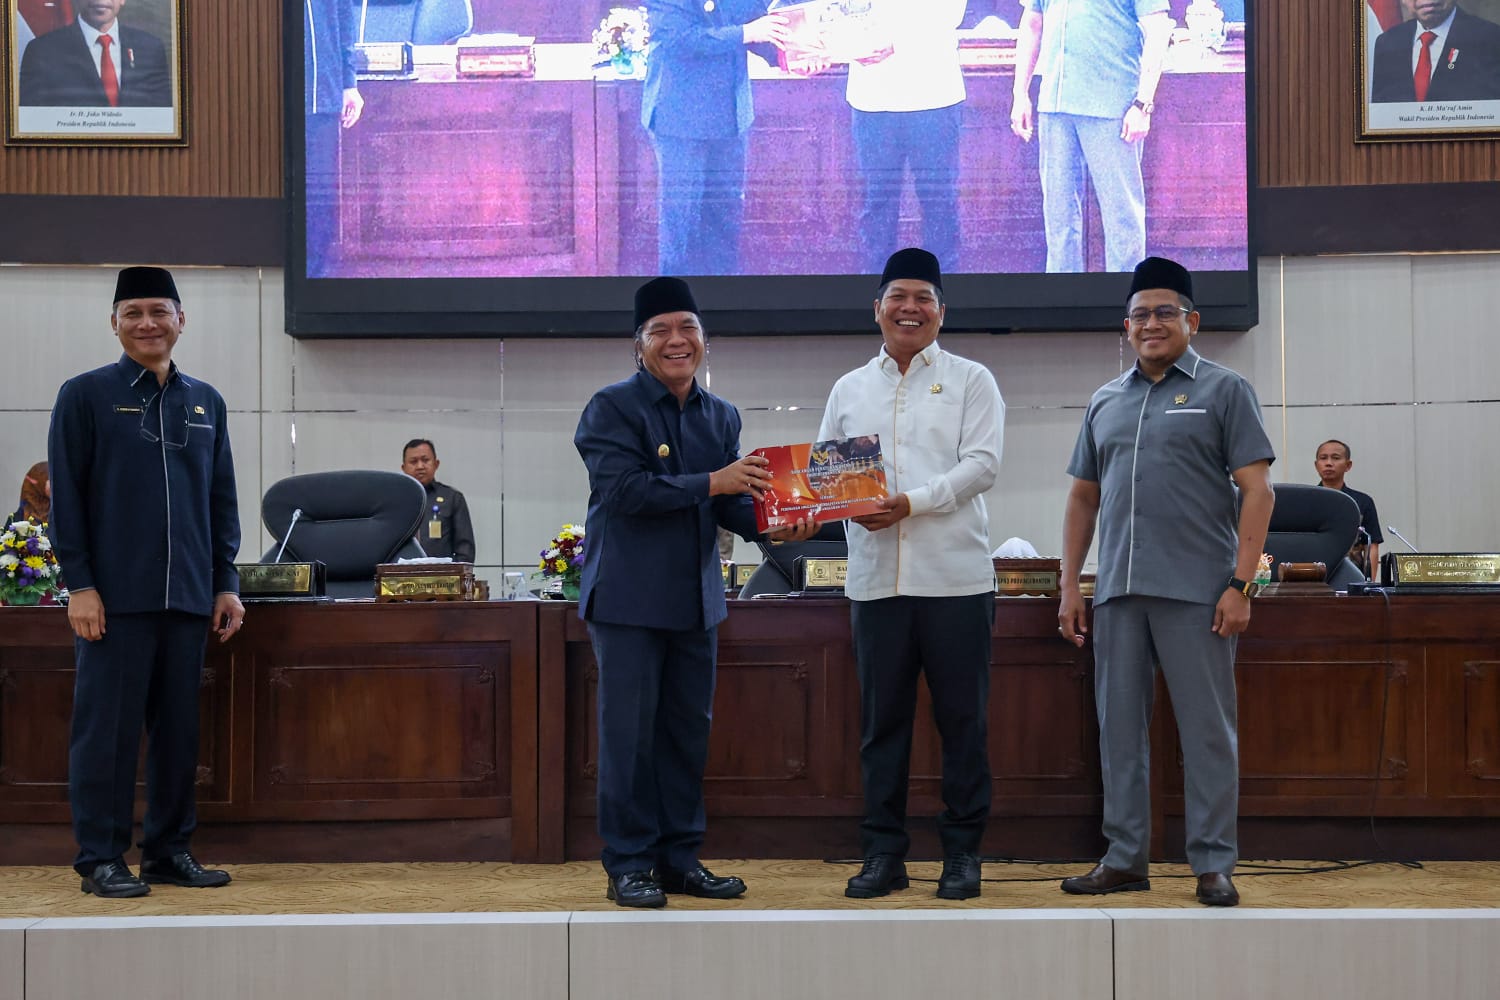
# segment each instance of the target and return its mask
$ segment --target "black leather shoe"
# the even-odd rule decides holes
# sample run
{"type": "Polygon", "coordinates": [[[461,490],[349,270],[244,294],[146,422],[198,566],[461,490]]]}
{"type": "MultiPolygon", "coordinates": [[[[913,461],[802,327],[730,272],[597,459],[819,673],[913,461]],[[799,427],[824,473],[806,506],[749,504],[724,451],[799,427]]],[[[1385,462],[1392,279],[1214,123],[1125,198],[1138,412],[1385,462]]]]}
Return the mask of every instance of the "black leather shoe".
{"type": "Polygon", "coordinates": [[[1220,873],[1205,873],[1198,876],[1196,895],[1197,900],[1204,905],[1230,907],[1239,905],[1239,895],[1228,874],[1220,873]]]}
{"type": "Polygon", "coordinates": [[[946,855],[936,894],[939,899],[959,900],[977,897],[981,891],[981,865],[977,855],[965,852],[957,852],[946,855]]]}
{"type": "Polygon", "coordinates": [[[130,898],[150,894],[150,888],[145,882],[135,876],[123,861],[113,860],[96,865],[91,874],[81,877],[81,891],[105,898],[130,898]]]}
{"type": "Polygon", "coordinates": [[[893,890],[909,888],[909,880],[903,860],[894,855],[881,854],[867,857],[860,872],[848,880],[845,895],[852,898],[875,898],[887,895],[893,890]]]}
{"type": "Polygon", "coordinates": [[[232,880],[228,872],[221,870],[207,869],[200,865],[189,851],[184,850],[164,859],[145,860],[141,865],[141,877],[145,882],[155,884],[172,884],[177,886],[199,888],[224,886],[232,880]]]}
{"type": "Polygon", "coordinates": [[[637,871],[622,874],[616,877],[611,877],[607,889],[606,897],[621,906],[633,907],[656,908],[664,906],[667,900],[661,886],[647,871],[637,871]]]}
{"type": "Polygon", "coordinates": [[[1120,871],[1109,867],[1100,863],[1086,875],[1067,878],[1062,881],[1061,887],[1064,892],[1072,894],[1098,895],[1122,891],[1143,891],[1151,889],[1148,875],[1120,871]]]}
{"type": "Polygon", "coordinates": [[[691,895],[696,897],[714,899],[729,899],[744,895],[748,887],[740,877],[718,877],[704,867],[700,866],[692,870],[681,872],[663,868],[656,871],[654,875],[666,893],[691,895]]]}

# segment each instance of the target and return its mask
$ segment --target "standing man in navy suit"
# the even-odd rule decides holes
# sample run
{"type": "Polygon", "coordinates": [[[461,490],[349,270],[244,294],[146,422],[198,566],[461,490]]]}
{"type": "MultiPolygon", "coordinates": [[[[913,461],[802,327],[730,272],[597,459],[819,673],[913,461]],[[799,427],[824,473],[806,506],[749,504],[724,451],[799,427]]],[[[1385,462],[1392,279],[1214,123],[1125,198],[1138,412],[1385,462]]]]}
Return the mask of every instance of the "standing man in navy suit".
{"type": "MultiPolygon", "coordinates": [[[[609,898],[623,906],[661,907],[669,892],[727,900],[747,891],[741,878],[717,876],[702,866],[698,855],[706,827],[702,783],[707,757],[716,666],[716,628],[727,613],[715,535],[720,524],[749,540],[757,536],[751,498],[769,478],[763,457],[739,457],[740,415],[732,405],[700,388],[694,377],[705,356],[704,329],[688,284],[665,276],[643,284],[635,296],[636,375],[599,390],[584,409],[574,439],[591,480],[579,615],[587,622],[598,666],[599,757],[598,807],[609,898]]],[[[812,535],[811,519],[777,537],[793,540],[812,535]]]]}
{"type": "Polygon", "coordinates": [[[64,382],[52,413],[48,444],[53,499],[49,534],[70,592],[68,621],[75,634],[76,675],[68,766],[69,791],[82,891],[113,899],[146,895],[151,883],[215,888],[231,882],[228,872],[203,868],[188,847],[196,825],[195,785],[199,745],[199,696],[206,639],[211,632],[223,643],[241,628],[244,618],[234,561],[241,535],[225,402],[213,387],[182,372],[171,357],[186,321],[173,277],[161,267],[129,267],[118,274],[111,324],[124,350],[118,361],[64,382]],[[128,869],[123,855],[130,849],[139,749],[143,728],[147,736],[145,822],[139,878],[128,869]]]}
{"type": "Polygon", "coordinates": [[[1375,42],[1372,71],[1371,103],[1475,101],[1500,100],[1500,25],[1465,12],[1452,0],[1414,0],[1415,17],[1383,32],[1375,42]]]}
{"type": "Polygon", "coordinates": [[[662,274],[733,274],[738,272],[739,237],[743,218],[748,136],[753,117],[746,47],[762,43],[785,44],[786,17],[767,13],[770,0],[646,0],[651,35],[642,101],[642,124],[650,136],[658,160],[658,257],[662,274]]]}
{"type": "Polygon", "coordinates": [[[132,107],[163,108],[172,107],[172,76],[165,44],[150,33],[120,24],[117,16],[127,0],[80,0],[77,17],[73,23],[38,37],[25,47],[19,74],[19,105],[26,107],[132,107]]]}

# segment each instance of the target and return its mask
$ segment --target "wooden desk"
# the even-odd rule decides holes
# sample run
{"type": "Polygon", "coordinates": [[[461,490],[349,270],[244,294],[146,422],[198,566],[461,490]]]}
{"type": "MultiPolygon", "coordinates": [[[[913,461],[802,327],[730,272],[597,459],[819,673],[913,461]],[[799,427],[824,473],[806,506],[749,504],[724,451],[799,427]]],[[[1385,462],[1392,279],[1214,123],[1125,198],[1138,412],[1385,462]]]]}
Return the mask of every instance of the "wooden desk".
{"type": "MultiPolygon", "coordinates": [[[[198,798],[205,856],[242,860],[528,858],[536,854],[536,604],[359,604],[329,606],[251,604],[245,630],[225,645],[211,644],[203,676],[198,798]]],[[[69,839],[66,768],[73,685],[72,637],[62,608],[0,609],[0,863],[63,863],[72,850],[58,851],[69,839]]]]}
{"type": "MultiPolygon", "coordinates": [[[[595,662],[573,604],[252,605],[246,632],[210,653],[203,683],[199,846],[216,860],[556,860],[595,857],[595,662]]],[[[1243,856],[1500,859],[1500,597],[1355,597],[1260,598],[1238,656],[1241,767],[1241,843],[1243,856]],[[1381,843],[1369,837],[1373,813],[1381,843]]],[[[709,856],[846,857],[856,852],[860,801],[858,699],[846,601],[735,601],[721,633],[716,712],[708,770],[709,856]]],[[[991,661],[990,749],[995,799],[985,852],[1019,857],[1092,858],[1102,849],[1092,656],[1057,639],[1054,600],[1002,599],[998,602],[991,661]]],[[[67,722],[72,707],[72,644],[62,609],[0,609],[0,863],[63,863],[72,853],[66,800],[67,722]]],[[[1183,776],[1171,712],[1161,691],[1152,733],[1154,857],[1182,857],[1183,776]]],[[[911,771],[914,856],[935,855],[941,755],[924,694],[911,771]]]]}

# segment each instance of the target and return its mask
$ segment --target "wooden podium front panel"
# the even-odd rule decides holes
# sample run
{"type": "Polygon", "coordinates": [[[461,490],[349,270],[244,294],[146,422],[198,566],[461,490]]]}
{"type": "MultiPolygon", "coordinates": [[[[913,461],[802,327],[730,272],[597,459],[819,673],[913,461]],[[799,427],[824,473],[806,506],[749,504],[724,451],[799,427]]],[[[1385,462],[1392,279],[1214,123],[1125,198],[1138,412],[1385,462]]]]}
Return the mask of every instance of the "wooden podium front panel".
{"type": "Polygon", "coordinates": [[[366,81],[360,85],[367,103],[359,125],[342,133],[341,203],[345,208],[341,255],[349,276],[523,276],[589,274],[597,270],[594,82],[513,79],[461,79],[446,77],[413,81],[366,81]]]}
{"type": "MultiPolygon", "coordinates": [[[[64,607],[4,608],[4,641],[0,643],[0,814],[7,821],[47,823],[68,821],[68,755],[75,680],[73,637],[64,607]]],[[[200,803],[223,801],[228,798],[230,772],[230,694],[227,673],[211,660],[205,665],[200,686],[200,727],[197,793],[200,803]]],[[[137,769],[137,788],[144,787],[144,739],[137,769]]],[[[144,811],[144,799],[137,802],[137,816],[144,811]]]]}

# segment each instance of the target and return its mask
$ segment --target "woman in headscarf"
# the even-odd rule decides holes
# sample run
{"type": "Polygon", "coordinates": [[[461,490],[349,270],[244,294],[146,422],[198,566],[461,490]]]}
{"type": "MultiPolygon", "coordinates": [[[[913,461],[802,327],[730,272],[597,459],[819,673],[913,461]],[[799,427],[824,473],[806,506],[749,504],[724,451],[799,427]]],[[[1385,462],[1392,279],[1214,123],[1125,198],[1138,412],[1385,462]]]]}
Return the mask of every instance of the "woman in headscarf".
{"type": "Polygon", "coordinates": [[[20,505],[9,520],[13,521],[30,519],[39,524],[46,524],[50,518],[51,493],[48,466],[46,460],[33,465],[24,477],[20,493],[20,505]]]}

